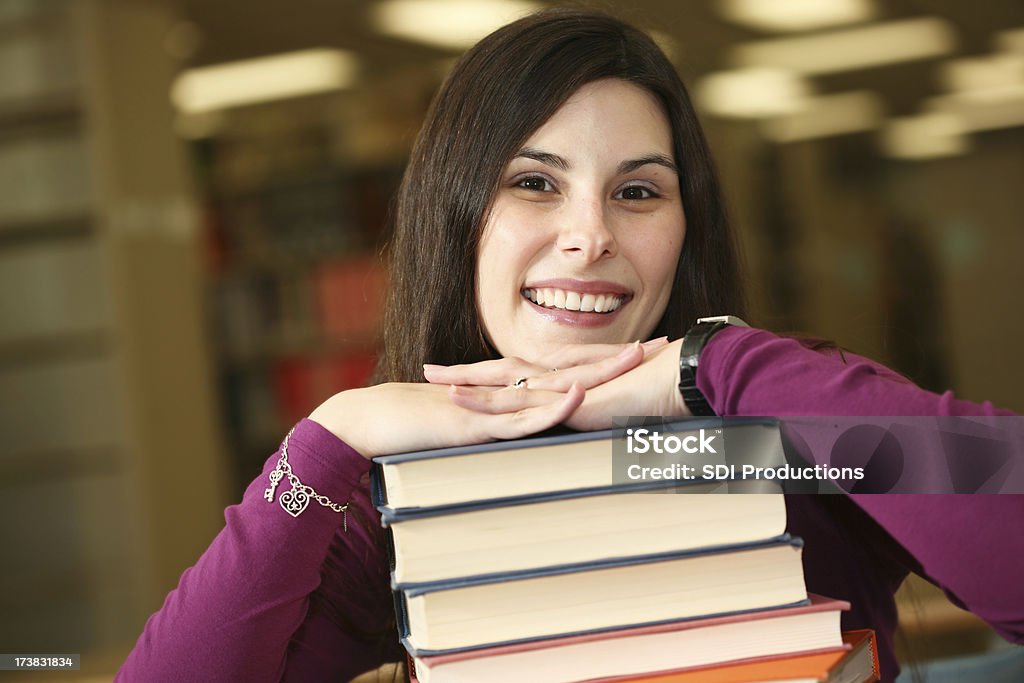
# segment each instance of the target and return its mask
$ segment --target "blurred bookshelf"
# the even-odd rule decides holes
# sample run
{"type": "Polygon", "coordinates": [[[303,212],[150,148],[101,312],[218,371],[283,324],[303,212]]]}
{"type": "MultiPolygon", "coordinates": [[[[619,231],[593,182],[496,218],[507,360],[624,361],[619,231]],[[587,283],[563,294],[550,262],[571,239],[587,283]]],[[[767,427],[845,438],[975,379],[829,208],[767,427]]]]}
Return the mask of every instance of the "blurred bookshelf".
{"type": "Polygon", "coordinates": [[[389,204],[397,189],[403,168],[402,156],[384,154],[379,160],[355,159],[345,151],[333,113],[338,101],[326,96],[296,103],[258,105],[233,114],[217,133],[193,142],[193,158],[203,197],[206,259],[209,280],[209,314],[214,343],[223,414],[233,461],[234,485],[238,495],[253,478],[289,428],[334,393],[367,384],[375,363],[386,281],[381,249],[387,234],[389,204]],[[303,116],[281,115],[287,107],[303,109],[303,116]]]}
{"type": "Polygon", "coordinates": [[[173,136],[166,92],[174,68],[158,45],[173,18],[160,3],[113,3],[100,0],[3,0],[0,4],[0,403],[0,427],[5,447],[0,463],[0,540],[6,550],[0,570],[0,640],[9,651],[83,653],[83,675],[110,673],[134,642],[146,618],[219,528],[226,490],[206,341],[202,333],[201,280],[196,248],[199,232],[190,222],[191,194],[182,146],[173,136]],[[187,487],[192,505],[182,508],[180,492],[187,487]],[[93,666],[95,653],[106,653],[103,665],[93,666]]]}

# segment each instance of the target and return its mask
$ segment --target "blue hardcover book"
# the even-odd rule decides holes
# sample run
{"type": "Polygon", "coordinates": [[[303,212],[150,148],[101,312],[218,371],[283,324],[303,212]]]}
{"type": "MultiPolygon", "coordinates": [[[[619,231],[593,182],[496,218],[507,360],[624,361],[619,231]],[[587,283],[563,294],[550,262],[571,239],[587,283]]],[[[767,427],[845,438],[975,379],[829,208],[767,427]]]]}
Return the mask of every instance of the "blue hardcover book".
{"type": "Polygon", "coordinates": [[[758,611],[808,603],[801,561],[802,540],[787,535],[760,542],[641,556],[623,557],[522,571],[466,577],[455,580],[399,585],[395,593],[399,630],[405,648],[416,657],[623,628],[758,611]]]}

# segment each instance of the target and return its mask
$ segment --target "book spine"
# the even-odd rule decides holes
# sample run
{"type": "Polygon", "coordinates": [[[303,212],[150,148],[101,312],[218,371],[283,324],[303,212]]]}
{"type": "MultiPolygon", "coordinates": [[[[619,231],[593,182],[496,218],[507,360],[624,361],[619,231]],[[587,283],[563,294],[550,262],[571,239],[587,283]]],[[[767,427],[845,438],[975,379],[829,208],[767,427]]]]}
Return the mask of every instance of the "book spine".
{"type": "Polygon", "coordinates": [[[406,606],[406,600],[404,594],[400,591],[395,590],[393,594],[395,614],[395,621],[400,641],[408,648],[411,654],[416,655],[407,644],[407,640],[410,634],[410,630],[408,622],[408,616],[406,606]]]}
{"type": "Polygon", "coordinates": [[[389,565],[389,569],[392,573],[392,580],[394,584],[393,573],[396,567],[396,559],[395,544],[393,534],[393,530],[391,526],[385,526],[385,541],[388,555],[389,565]]]}
{"type": "Polygon", "coordinates": [[[387,505],[387,499],[385,483],[381,464],[373,460],[370,472],[370,484],[371,502],[376,509],[387,505]]]}

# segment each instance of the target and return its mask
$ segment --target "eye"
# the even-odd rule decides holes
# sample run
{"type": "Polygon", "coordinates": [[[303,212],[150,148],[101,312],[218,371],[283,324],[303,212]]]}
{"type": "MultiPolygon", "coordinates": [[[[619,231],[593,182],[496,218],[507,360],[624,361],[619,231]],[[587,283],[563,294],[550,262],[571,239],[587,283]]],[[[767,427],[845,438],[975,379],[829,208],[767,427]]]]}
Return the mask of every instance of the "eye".
{"type": "Polygon", "coordinates": [[[625,187],[615,194],[615,198],[618,198],[630,201],[649,199],[659,196],[652,190],[644,186],[638,185],[631,185],[625,187]]]}
{"type": "Polygon", "coordinates": [[[515,186],[533,192],[554,192],[554,187],[550,181],[542,176],[535,175],[531,175],[520,178],[516,181],[515,186]]]}

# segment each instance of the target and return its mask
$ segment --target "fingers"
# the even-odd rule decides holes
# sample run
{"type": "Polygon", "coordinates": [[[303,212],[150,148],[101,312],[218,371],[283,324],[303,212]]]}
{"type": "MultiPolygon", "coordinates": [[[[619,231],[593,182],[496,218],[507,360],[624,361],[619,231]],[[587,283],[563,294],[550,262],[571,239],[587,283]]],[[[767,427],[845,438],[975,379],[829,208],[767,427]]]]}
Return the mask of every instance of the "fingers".
{"type": "Polygon", "coordinates": [[[622,349],[617,355],[588,364],[571,367],[528,379],[529,389],[565,392],[573,384],[579,383],[584,389],[589,389],[608,381],[634,368],[642,362],[646,351],[640,343],[633,343],[622,349]]]}
{"type": "Polygon", "coordinates": [[[582,403],[585,395],[584,389],[578,385],[572,385],[566,393],[556,402],[522,409],[515,412],[485,416],[491,436],[496,439],[513,439],[543,431],[566,421],[582,403]]]}
{"type": "MultiPolygon", "coordinates": [[[[503,387],[509,385],[518,377],[534,378],[542,376],[552,370],[562,371],[576,366],[587,365],[615,358],[632,347],[637,346],[635,342],[624,344],[574,344],[568,345],[545,357],[541,363],[532,363],[519,358],[505,358],[469,364],[446,366],[430,364],[424,364],[424,377],[431,383],[503,387]]],[[[660,337],[640,344],[646,355],[668,344],[667,337],[660,337]]],[[[551,387],[564,392],[573,381],[571,377],[568,381],[562,381],[551,387]]]]}
{"type": "Polygon", "coordinates": [[[579,384],[571,384],[565,393],[512,388],[492,389],[452,385],[449,389],[449,397],[454,404],[477,414],[470,419],[477,422],[487,438],[496,439],[517,438],[553,427],[566,421],[581,406],[586,392],[579,384]]]}
{"type": "MultiPolygon", "coordinates": [[[[573,344],[567,345],[542,359],[541,363],[550,369],[555,368],[562,369],[597,362],[617,355],[633,343],[621,344],[573,344]]],[[[641,343],[647,353],[668,344],[668,337],[660,337],[641,343]]]]}
{"type": "Polygon", "coordinates": [[[447,366],[424,364],[424,377],[431,383],[441,384],[503,387],[509,385],[516,377],[530,377],[546,371],[545,369],[518,358],[504,358],[470,364],[447,366]]]}
{"type": "Polygon", "coordinates": [[[525,388],[514,388],[510,387],[496,390],[484,388],[452,385],[449,389],[449,396],[453,403],[461,407],[478,412],[492,414],[503,414],[534,407],[549,406],[561,399],[566,392],[543,391],[525,388]]]}
{"type": "Polygon", "coordinates": [[[428,382],[438,384],[502,387],[509,386],[518,378],[526,378],[530,388],[564,392],[576,381],[586,389],[609,380],[631,369],[641,362],[646,355],[661,349],[668,343],[666,336],[642,343],[616,344],[576,344],[567,346],[546,359],[553,362],[552,366],[534,364],[519,358],[505,358],[469,364],[447,366],[424,364],[424,376],[428,382]]]}

